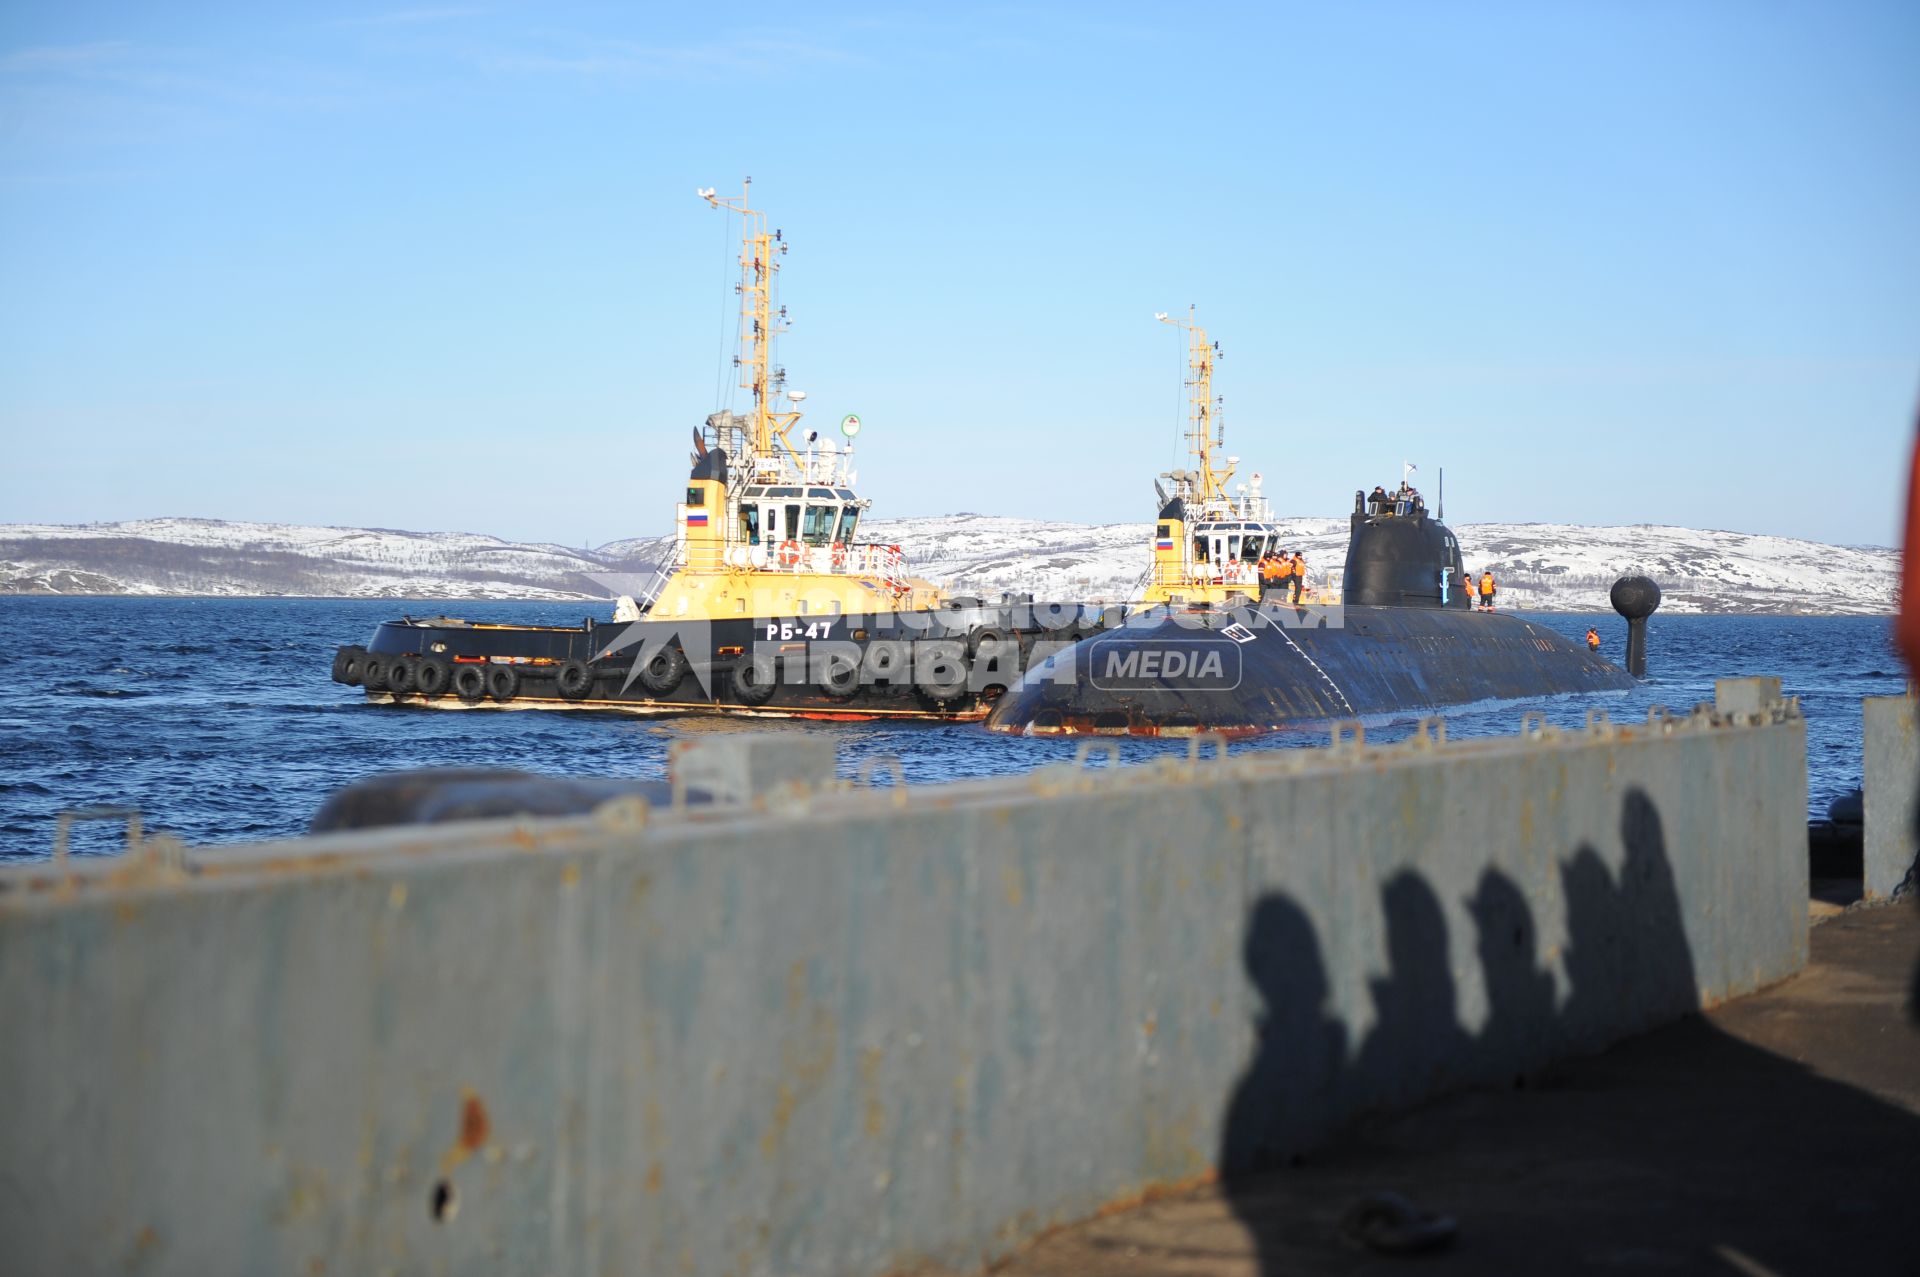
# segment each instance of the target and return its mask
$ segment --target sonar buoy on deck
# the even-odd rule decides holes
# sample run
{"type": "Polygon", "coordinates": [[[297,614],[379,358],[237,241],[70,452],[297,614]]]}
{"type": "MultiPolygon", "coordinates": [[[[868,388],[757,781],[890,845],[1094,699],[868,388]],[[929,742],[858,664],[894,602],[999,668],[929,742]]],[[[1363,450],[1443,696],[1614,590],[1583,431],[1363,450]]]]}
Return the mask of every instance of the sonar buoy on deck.
{"type": "Polygon", "coordinates": [[[1656,610],[1661,600],[1660,587],[1646,576],[1626,576],[1616,581],[1609,592],[1613,608],[1628,621],[1628,637],[1625,667],[1628,673],[1636,677],[1644,677],[1646,670],[1646,618],[1656,610]]]}

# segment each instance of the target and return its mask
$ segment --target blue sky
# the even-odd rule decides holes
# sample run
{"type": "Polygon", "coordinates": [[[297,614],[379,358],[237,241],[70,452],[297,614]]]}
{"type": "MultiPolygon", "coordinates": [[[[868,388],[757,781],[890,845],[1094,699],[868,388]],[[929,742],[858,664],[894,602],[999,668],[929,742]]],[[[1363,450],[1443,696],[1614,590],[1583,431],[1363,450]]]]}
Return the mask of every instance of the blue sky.
{"type": "Polygon", "coordinates": [[[7,4],[0,17],[0,520],[86,521],[169,514],[471,531],[580,544],[664,531],[732,336],[734,224],[693,194],[745,176],[792,243],[782,290],[796,322],[779,352],[818,425],[862,414],[861,483],[880,515],[970,511],[1102,521],[1148,517],[1152,475],[1172,463],[1181,410],[1180,336],[1151,317],[1193,302],[1221,345],[1229,449],[1263,472],[1283,513],[1330,515],[1413,459],[1430,494],[1443,465],[1452,520],[1662,522],[1885,544],[1895,538],[1920,362],[1920,4],[1402,4],[884,9],[831,6],[7,4]]]}

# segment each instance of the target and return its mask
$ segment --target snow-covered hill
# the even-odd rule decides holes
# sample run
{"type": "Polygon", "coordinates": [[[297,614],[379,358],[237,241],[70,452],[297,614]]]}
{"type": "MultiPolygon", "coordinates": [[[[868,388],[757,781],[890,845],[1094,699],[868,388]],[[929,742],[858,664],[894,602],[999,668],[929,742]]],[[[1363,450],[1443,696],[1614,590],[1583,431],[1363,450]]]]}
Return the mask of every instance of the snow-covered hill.
{"type": "MultiPolygon", "coordinates": [[[[642,570],[670,548],[668,537],[626,539],[590,550],[510,542],[480,535],[172,519],[89,525],[0,525],[0,593],[567,599],[604,597],[593,576],[642,570]]],[[[1470,568],[1494,570],[1509,607],[1562,611],[1606,610],[1606,591],[1619,575],[1642,571],[1662,583],[1667,610],[1678,612],[1885,613],[1893,608],[1897,555],[1890,549],[1839,547],[1787,538],[1656,526],[1600,527],[1536,524],[1456,525],[1470,568]]],[[[930,518],[873,521],[862,528],[866,537],[903,546],[918,574],[982,597],[1016,589],[1040,596],[1114,600],[1131,597],[1145,569],[1148,524],[1091,525],[962,514],[930,518]]],[[[1303,550],[1316,575],[1340,569],[1348,533],[1345,519],[1282,519],[1287,546],[1303,550]]]]}
{"type": "MultiPolygon", "coordinates": [[[[1892,549],[1840,547],[1789,538],[1659,526],[1590,527],[1550,524],[1454,524],[1469,568],[1493,570],[1506,606],[1545,611],[1607,611],[1612,582],[1628,572],[1643,572],[1662,584],[1664,609],[1674,612],[1727,612],[1877,614],[1893,611],[1897,555],[1892,549]]],[[[1147,524],[1086,525],[970,515],[875,522],[864,526],[872,536],[901,544],[921,574],[982,596],[1017,589],[1041,596],[1112,599],[1131,598],[1145,577],[1147,524]]],[[[1316,578],[1329,571],[1338,579],[1349,535],[1347,519],[1281,519],[1285,548],[1302,550],[1316,578]]]]}

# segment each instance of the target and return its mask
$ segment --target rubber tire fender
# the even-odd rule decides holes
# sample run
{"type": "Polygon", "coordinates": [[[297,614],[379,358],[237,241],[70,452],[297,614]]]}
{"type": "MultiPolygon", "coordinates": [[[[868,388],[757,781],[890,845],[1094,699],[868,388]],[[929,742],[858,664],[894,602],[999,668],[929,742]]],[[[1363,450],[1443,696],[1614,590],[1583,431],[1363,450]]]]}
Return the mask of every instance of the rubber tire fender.
{"type": "Polygon", "coordinates": [[[485,672],[485,681],[487,693],[495,700],[502,703],[510,701],[518,694],[520,683],[519,672],[510,665],[494,665],[485,672]]]}
{"type": "Polygon", "coordinates": [[[1007,629],[996,626],[978,626],[969,631],[966,638],[966,654],[971,659],[977,658],[982,648],[990,643],[999,644],[1014,642],[1013,636],[1007,629]]]}
{"type": "Polygon", "coordinates": [[[1031,647],[1030,643],[1023,645],[1017,637],[1007,629],[995,626],[979,626],[968,633],[966,647],[969,678],[982,664],[982,652],[997,658],[1001,667],[999,676],[991,683],[982,684],[981,691],[991,687],[1005,688],[1017,681],[1031,647]],[[1004,665],[1010,658],[1014,667],[1009,678],[1004,665]]]}
{"type": "Polygon", "coordinates": [[[641,685],[651,694],[661,696],[669,694],[677,688],[690,670],[690,663],[678,643],[673,643],[661,649],[641,667],[637,677],[641,685]]]}
{"type": "Polygon", "coordinates": [[[555,685],[558,695],[564,699],[576,701],[587,699],[593,690],[593,674],[585,663],[576,659],[569,659],[558,666],[555,675],[555,685]]]}
{"type": "Polygon", "coordinates": [[[834,652],[825,657],[815,683],[818,690],[829,699],[840,702],[850,701],[859,693],[861,686],[861,661],[841,652],[834,652]]]}
{"type": "Polygon", "coordinates": [[[451,672],[450,688],[460,700],[468,704],[479,703],[487,694],[488,682],[486,671],[480,666],[475,664],[461,664],[451,672]]]}
{"type": "Polygon", "coordinates": [[[405,656],[396,656],[389,661],[386,673],[386,684],[389,691],[396,694],[409,692],[415,689],[419,662],[417,658],[405,656]]]}
{"type": "Polygon", "coordinates": [[[370,652],[361,663],[362,685],[370,691],[384,690],[386,683],[386,674],[389,658],[370,652]]]}
{"type": "Polygon", "coordinates": [[[435,655],[422,658],[415,669],[414,678],[416,689],[425,697],[437,697],[446,691],[453,676],[452,664],[444,657],[435,655]]]}
{"type": "Polygon", "coordinates": [[[337,650],[334,660],[332,677],[335,681],[351,686],[359,685],[363,681],[366,652],[364,648],[356,646],[349,646],[337,650]]]}
{"type": "Polygon", "coordinates": [[[771,655],[754,653],[738,656],[730,672],[729,680],[735,697],[743,704],[750,706],[764,705],[772,698],[778,686],[777,669],[771,655]],[[743,673],[751,673],[751,679],[742,679],[743,673]]]}
{"type": "Polygon", "coordinates": [[[967,694],[970,663],[960,645],[950,641],[936,641],[915,645],[913,679],[914,687],[932,702],[943,705],[959,700],[967,694]],[[952,676],[942,677],[932,668],[937,661],[953,665],[952,676]],[[929,651],[937,646],[941,649],[937,652],[929,651]]]}

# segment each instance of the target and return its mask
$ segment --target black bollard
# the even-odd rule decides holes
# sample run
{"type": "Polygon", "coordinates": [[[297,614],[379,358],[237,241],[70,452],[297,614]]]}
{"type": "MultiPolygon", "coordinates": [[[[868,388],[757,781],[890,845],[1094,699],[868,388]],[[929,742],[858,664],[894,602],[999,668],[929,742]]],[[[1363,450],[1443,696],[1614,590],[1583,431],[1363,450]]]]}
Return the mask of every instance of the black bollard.
{"type": "Polygon", "coordinates": [[[1614,609],[1628,621],[1628,637],[1625,670],[1634,677],[1644,677],[1646,670],[1646,618],[1656,610],[1661,600],[1661,590],[1653,580],[1643,576],[1628,576],[1617,580],[1610,590],[1610,600],[1614,609]]]}

